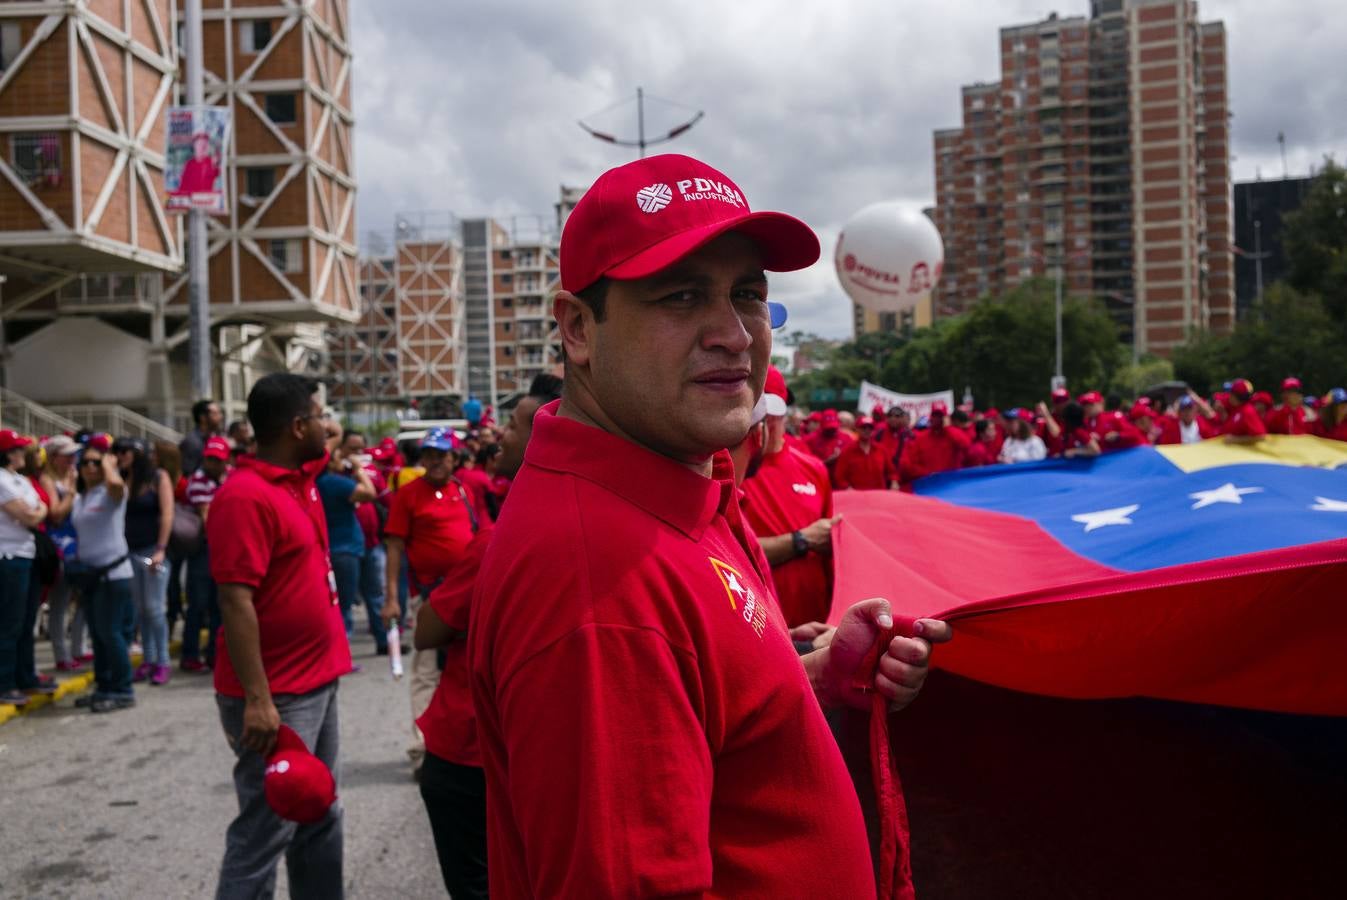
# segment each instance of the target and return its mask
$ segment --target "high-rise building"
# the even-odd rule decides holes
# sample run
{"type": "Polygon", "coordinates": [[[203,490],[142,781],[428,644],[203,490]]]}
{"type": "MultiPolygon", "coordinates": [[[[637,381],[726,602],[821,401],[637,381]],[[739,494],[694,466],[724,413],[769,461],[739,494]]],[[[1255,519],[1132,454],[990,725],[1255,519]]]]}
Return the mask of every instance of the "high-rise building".
{"type": "Polygon", "coordinates": [[[1261,291],[1286,276],[1288,267],[1282,239],[1283,217],[1299,208],[1314,183],[1313,177],[1243,182],[1234,184],[1234,237],[1236,250],[1235,273],[1237,316],[1242,318],[1259,297],[1261,291]]]}
{"type": "MultiPolygon", "coordinates": [[[[122,1],[0,3],[0,276],[0,374],[11,389],[86,419],[114,408],[124,422],[137,412],[183,427],[192,398],[187,366],[187,288],[181,220],[164,210],[165,122],[168,107],[183,100],[182,10],[177,0],[122,1]],[[80,366],[52,365],[52,360],[80,360],[80,366]]],[[[205,0],[202,21],[205,104],[230,108],[234,125],[224,173],[229,209],[208,223],[209,310],[216,397],[230,416],[242,415],[252,380],[270,370],[320,373],[326,369],[325,324],[358,318],[348,1],[340,0],[272,6],[205,0]]]]}
{"type": "Polygon", "coordinates": [[[1031,277],[1061,275],[1066,293],[1101,298],[1137,352],[1166,353],[1197,330],[1229,330],[1234,318],[1229,141],[1224,26],[1199,22],[1194,0],[1093,0],[1090,17],[1057,17],[1001,29],[1001,81],[967,86],[962,91],[962,126],[934,133],[936,199],[933,215],[946,244],[946,266],[934,300],[936,316],[960,313],[984,296],[998,294],[1031,277]]]}

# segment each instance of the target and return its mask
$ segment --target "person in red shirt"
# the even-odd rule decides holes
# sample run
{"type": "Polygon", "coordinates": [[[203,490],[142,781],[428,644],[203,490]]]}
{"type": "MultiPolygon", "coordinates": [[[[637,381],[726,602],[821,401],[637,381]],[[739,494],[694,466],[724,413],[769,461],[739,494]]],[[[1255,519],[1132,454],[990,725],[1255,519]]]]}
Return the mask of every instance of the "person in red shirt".
{"type": "Polygon", "coordinates": [[[970,442],[967,434],[960,429],[947,426],[948,407],[942,402],[938,401],[932,405],[929,417],[929,428],[918,433],[910,443],[901,462],[902,480],[906,483],[927,475],[962,467],[970,442]]]}
{"type": "Polygon", "coordinates": [[[831,535],[838,518],[833,515],[831,482],[824,464],[811,454],[786,446],[784,439],[784,411],[784,398],[772,394],[770,378],[764,396],[768,403],[764,420],[765,439],[762,459],[754,472],[742,481],[744,515],[756,535],[769,564],[778,602],[788,627],[793,628],[827,620],[832,597],[831,535]]]}
{"type": "Polygon", "coordinates": [[[910,415],[907,410],[900,406],[894,406],[887,411],[882,433],[877,427],[875,441],[883,447],[891,462],[897,467],[906,445],[913,437],[910,415]]]}
{"type": "Polygon", "coordinates": [[[1283,380],[1281,388],[1282,403],[1268,414],[1265,421],[1269,433],[1291,435],[1308,434],[1312,432],[1315,414],[1304,406],[1304,395],[1301,381],[1295,377],[1289,377],[1283,380]]]}
{"type": "Polygon", "coordinates": [[[185,162],[177,190],[172,193],[176,196],[188,196],[198,193],[215,193],[215,183],[221,172],[216,160],[211,154],[211,139],[205,132],[194,135],[192,142],[193,156],[185,162]]]}
{"type": "Polygon", "coordinates": [[[898,489],[898,475],[890,456],[873,440],[874,422],[870,417],[862,417],[856,422],[860,438],[841,452],[833,471],[835,487],[840,490],[852,489],[867,490],[898,489]]]}
{"type": "Polygon", "coordinates": [[[1347,442],[1347,389],[1335,387],[1324,398],[1316,433],[1322,437],[1335,440],[1347,442]]]}
{"type": "MultiPolygon", "coordinates": [[[[467,647],[471,596],[494,529],[489,522],[476,533],[463,556],[421,606],[417,616],[414,641],[417,651],[443,650],[443,666],[431,701],[417,721],[425,742],[425,756],[418,784],[431,824],[442,877],[449,894],[455,898],[487,898],[486,788],[472,705],[467,647]]],[[[511,480],[521,467],[537,409],[559,398],[560,380],[548,374],[535,377],[528,394],[513,407],[501,437],[494,471],[511,480]]]]}
{"type": "Polygon", "coordinates": [[[1253,388],[1247,379],[1239,378],[1232,382],[1227,408],[1229,413],[1222,432],[1228,440],[1236,442],[1249,442],[1258,440],[1267,434],[1266,426],[1252,403],[1253,388]]]}
{"type": "Polygon", "coordinates": [[[1156,443],[1162,431],[1162,423],[1157,421],[1156,410],[1148,403],[1143,403],[1139,399],[1130,409],[1128,417],[1132,425],[1143,438],[1145,443],[1152,444],[1156,443]]]}
{"type": "MultiPolygon", "coordinates": [[[[398,581],[405,561],[413,617],[421,602],[444,580],[452,568],[460,562],[475,534],[484,523],[478,518],[469,492],[453,475],[454,438],[450,429],[431,428],[421,441],[419,462],[426,473],[395,492],[384,531],[387,560],[385,576],[385,602],[381,617],[386,628],[401,620],[401,607],[398,601],[398,581]]],[[[424,738],[415,722],[430,703],[439,675],[435,653],[414,651],[409,674],[412,717],[412,739],[407,751],[416,776],[424,760],[424,738]]]]}
{"type": "Polygon", "coordinates": [[[829,409],[821,413],[818,430],[807,436],[806,441],[811,452],[827,466],[830,474],[834,471],[837,460],[844,449],[851,444],[854,440],[846,431],[842,430],[840,418],[835,410],[829,409]]]}
{"type": "Polygon", "coordinates": [[[337,776],[339,755],[337,682],[351,670],[351,659],[329,559],[326,523],[315,480],[328,464],[319,383],[295,374],[275,373],[260,378],[248,396],[248,414],[259,442],[256,457],[244,457],[213,498],[206,526],[212,576],[218,584],[223,625],[214,677],[221,720],[229,745],[238,758],[232,774],[240,810],[228,829],[220,879],[220,892],[254,897],[272,893],[278,861],[285,854],[291,896],[325,897],[342,895],[342,809],[339,800],[318,821],[301,825],[277,817],[267,802],[264,786],[265,768],[282,722],[337,776]]]}
{"type": "Polygon", "coordinates": [[[1161,424],[1161,432],[1157,443],[1161,445],[1196,443],[1218,435],[1219,431],[1210,424],[1207,418],[1199,415],[1199,398],[1192,394],[1179,398],[1176,405],[1176,415],[1164,418],[1161,424]]]}
{"type": "Polygon", "coordinates": [[[804,269],[819,257],[818,241],[804,223],[777,213],[750,213],[742,193],[726,176],[687,156],[645,158],[603,174],[572,211],[560,241],[561,286],[552,303],[567,366],[562,400],[537,412],[529,446],[476,582],[468,641],[478,734],[487,780],[490,895],[494,898],[688,895],[873,897],[875,884],[859,803],[820,704],[870,704],[870,689],[902,705],[921,684],[932,640],[948,636],[945,623],[919,619],[915,637],[885,642],[874,681],[857,667],[892,619],[885,600],[862,601],[846,611],[829,646],[798,657],[771,592],[769,567],[743,516],[724,449],[743,441],[765,380],[773,324],[783,324],[785,311],[768,303],[765,271],[804,269]]]}
{"type": "Polygon", "coordinates": [[[974,424],[974,437],[965,456],[964,467],[975,467],[993,464],[999,460],[991,454],[991,449],[995,441],[995,430],[994,423],[989,419],[983,418],[977,420],[974,424]]]}

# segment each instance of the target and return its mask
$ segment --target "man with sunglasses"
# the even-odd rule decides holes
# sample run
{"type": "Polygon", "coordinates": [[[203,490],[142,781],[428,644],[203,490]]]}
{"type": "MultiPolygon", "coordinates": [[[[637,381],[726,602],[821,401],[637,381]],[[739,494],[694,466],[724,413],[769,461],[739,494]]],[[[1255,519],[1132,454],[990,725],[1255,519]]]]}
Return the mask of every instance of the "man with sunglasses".
{"type": "Polygon", "coordinates": [[[293,729],[340,783],[337,686],[339,677],[351,671],[351,659],[330,562],[326,518],[315,483],[327,463],[325,416],[318,402],[318,383],[294,374],[278,373],[260,378],[248,396],[248,416],[256,433],[257,455],[243,458],[214,496],[206,524],[211,573],[218,586],[223,628],[218,644],[214,681],[223,729],[237,759],[233,774],[240,812],[228,828],[217,898],[270,896],[274,890],[277,862],[286,854],[290,894],[297,897],[342,897],[342,807],[337,800],[318,821],[301,825],[279,818],[267,802],[264,787],[266,763],[282,723],[293,729]]]}

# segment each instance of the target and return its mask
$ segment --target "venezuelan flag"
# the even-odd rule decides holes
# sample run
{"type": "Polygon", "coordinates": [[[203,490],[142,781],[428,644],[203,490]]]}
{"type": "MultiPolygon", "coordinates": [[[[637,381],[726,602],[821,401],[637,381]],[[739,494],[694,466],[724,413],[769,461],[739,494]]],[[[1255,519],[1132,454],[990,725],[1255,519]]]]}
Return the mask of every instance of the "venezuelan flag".
{"type": "Polygon", "coordinates": [[[1140,696],[1288,712],[1347,715],[1347,680],[1340,677],[1340,659],[1347,642],[1347,444],[1304,436],[1272,436],[1253,444],[1232,444],[1219,439],[1188,446],[1135,448],[1089,460],[1059,460],[947,472],[918,482],[916,496],[885,492],[839,492],[834,501],[844,520],[834,534],[836,566],[834,617],[857,599],[885,595],[900,615],[942,617],[956,623],[956,640],[936,655],[938,666],[994,685],[1058,697],[1097,698],[1140,696]]]}

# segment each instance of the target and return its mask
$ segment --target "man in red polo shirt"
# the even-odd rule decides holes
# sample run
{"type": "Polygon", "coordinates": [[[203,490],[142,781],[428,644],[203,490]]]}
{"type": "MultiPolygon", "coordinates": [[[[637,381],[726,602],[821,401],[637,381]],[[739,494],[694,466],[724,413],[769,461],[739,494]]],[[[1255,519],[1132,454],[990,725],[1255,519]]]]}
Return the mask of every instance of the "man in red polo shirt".
{"type": "Polygon", "coordinates": [[[1229,441],[1240,443],[1256,442],[1267,434],[1266,426],[1252,403],[1253,386],[1247,379],[1239,378],[1232,382],[1226,406],[1229,414],[1224,424],[1222,432],[1229,441]]]}
{"type": "Polygon", "coordinates": [[[214,497],[206,524],[211,573],[218,586],[223,627],[217,652],[214,682],[223,729],[237,759],[232,773],[240,811],[229,827],[216,897],[269,897],[274,890],[277,862],[285,854],[291,896],[338,897],[342,894],[342,807],[338,800],[319,821],[301,825],[278,818],[267,802],[264,786],[266,762],[282,723],[293,729],[340,783],[337,679],[351,670],[351,659],[329,557],[326,520],[315,482],[327,465],[324,422],[316,382],[294,374],[278,373],[260,378],[248,396],[248,415],[256,434],[257,456],[244,456],[214,497]]]}
{"type": "MultiPolygon", "coordinates": [[[[412,614],[463,557],[480,525],[467,489],[453,477],[454,436],[447,428],[432,428],[421,441],[419,461],[426,474],[407,484],[395,494],[384,530],[387,556],[384,608],[381,615],[386,628],[400,619],[401,613],[397,590],[405,556],[412,614]]],[[[417,651],[413,655],[408,679],[412,718],[412,740],[407,750],[415,776],[419,774],[425,753],[424,739],[415,721],[428,706],[440,676],[435,653],[417,651]]]]}
{"type": "Polygon", "coordinates": [[[907,483],[930,474],[961,468],[964,463],[970,440],[964,430],[947,425],[948,408],[944,402],[938,400],[932,404],[929,416],[929,428],[918,432],[908,446],[900,463],[903,482],[907,483]]]}
{"type": "Polygon", "coordinates": [[[732,479],[711,477],[747,433],[769,362],[772,327],[785,317],[767,303],[765,271],[802,269],[818,259],[818,240],[804,223],[777,213],[750,213],[742,193],[726,176],[691,158],[668,155],[640,160],[601,175],[569,217],[560,243],[561,284],[553,306],[567,362],[563,399],[536,413],[530,444],[477,581],[468,638],[479,739],[487,776],[491,896],[495,898],[662,895],[873,897],[875,885],[860,805],[819,703],[869,705],[870,692],[905,704],[922,683],[932,641],[948,637],[946,624],[920,619],[915,638],[896,637],[883,645],[877,675],[859,671],[861,660],[892,621],[886,600],[865,600],[844,613],[830,646],[799,658],[770,592],[767,562],[743,518],[732,479]]]}
{"type": "Polygon", "coordinates": [[[810,453],[789,447],[785,442],[784,413],[784,380],[778,388],[769,373],[763,397],[767,400],[764,453],[759,467],[743,484],[743,513],[755,533],[770,566],[779,604],[789,627],[826,621],[830,607],[832,590],[831,553],[831,532],[838,519],[833,516],[831,483],[825,466],[810,453]]]}
{"type": "Polygon", "coordinates": [[[820,428],[805,438],[811,452],[826,465],[830,474],[834,471],[837,460],[844,449],[855,441],[841,426],[841,420],[836,410],[828,409],[822,412],[819,420],[820,428]]]}
{"type": "Polygon", "coordinates": [[[874,422],[870,417],[861,416],[857,421],[858,440],[843,450],[837,461],[834,474],[835,487],[840,490],[852,489],[865,490],[897,489],[897,472],[889,456],[882,447],[873,440],[874,422]]]}

